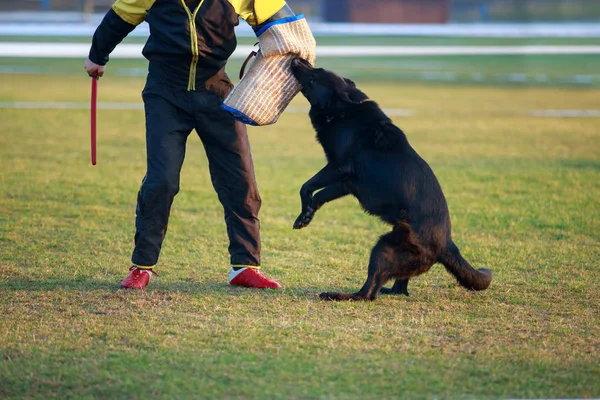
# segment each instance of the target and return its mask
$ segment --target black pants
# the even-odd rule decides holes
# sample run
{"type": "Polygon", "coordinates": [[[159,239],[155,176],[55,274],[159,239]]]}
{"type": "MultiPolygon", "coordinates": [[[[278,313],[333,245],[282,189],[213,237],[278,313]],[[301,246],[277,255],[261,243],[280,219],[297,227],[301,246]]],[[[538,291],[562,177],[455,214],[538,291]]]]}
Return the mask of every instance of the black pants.
{"type": "Polygon", "coordinates": [[[203,144],[208,158],[211,180],[223,207],[229,242],[230,262],[236,265],[260,265],[260,239],[258,213],[261,205],[261,199],[256,185],[246,126],[233,120],[220,106],[231,85],[226,76],[205,85],[199,91],[188,91],[184,88],[176,88],[154,81],[150,75],[143,92],[146,121],[147,171],[138,194],[136,217],[135,247],[131,261],[138,266],[152,266],[157,263],[161,247],[166,233],[170,211],[174,197],[179,192],[180,174],[185,155],[187,137],[195,129],[203,144]]]}

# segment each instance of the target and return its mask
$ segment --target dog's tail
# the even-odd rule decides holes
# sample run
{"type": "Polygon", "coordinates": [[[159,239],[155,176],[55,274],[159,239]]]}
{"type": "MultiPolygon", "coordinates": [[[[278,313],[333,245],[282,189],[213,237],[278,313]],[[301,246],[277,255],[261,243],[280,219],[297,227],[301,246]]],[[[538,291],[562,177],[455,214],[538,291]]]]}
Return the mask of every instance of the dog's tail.
{"type": "Polygon", "coordinates": [[[492,280],[492,274],[491,270],[485,269],[474,269],[462,256],[457,246],[450,239],[448,247],[438,256],[438,262],[442,263],[449,272],[456,277],[457,280],[460,285],[470,290],[480,291],[488,288],[492,280]]]}

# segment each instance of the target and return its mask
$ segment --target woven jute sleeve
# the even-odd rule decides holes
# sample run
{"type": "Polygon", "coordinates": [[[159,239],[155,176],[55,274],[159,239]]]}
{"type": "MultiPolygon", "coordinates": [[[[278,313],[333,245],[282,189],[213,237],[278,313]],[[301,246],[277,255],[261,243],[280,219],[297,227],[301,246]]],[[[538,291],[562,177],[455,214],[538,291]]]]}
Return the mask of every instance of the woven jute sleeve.
{"type": "Polygon", "coordinates": [[[252,125],[267,125],[275,123],[293,98],[298,94],[301,88],[291,71],[291,60],[298,56],[302,57],[314,65],[316,49],[316,43],[307,23],[302,15],[275,21],[261,30],[258,36],[259,46],[258,54],[244,75],[224,101],[222,108],[228,111],[239,121],[252,125]]]}

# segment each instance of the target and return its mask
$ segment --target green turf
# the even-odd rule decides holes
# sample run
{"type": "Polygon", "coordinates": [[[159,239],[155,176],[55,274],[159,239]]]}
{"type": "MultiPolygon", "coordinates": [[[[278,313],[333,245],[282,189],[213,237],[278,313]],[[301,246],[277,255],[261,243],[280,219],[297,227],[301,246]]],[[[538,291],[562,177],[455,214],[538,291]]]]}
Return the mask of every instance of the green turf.
{"type": "MultiPolygon", "coordinates": [[[[321,290],[355,291],[363,283],[370,248],[387,227],[362,212],[355,199],[346,198],[323,207],[307,229],[295,232],[290,228],[299,211],[299,187],[325,164],[306,115],[285,113],[275,126],[249,129],[262,205],[263,269],[285,286],[283,291],[255,291],[227,286],[228,256],[222,211],[211,185],[202,146],[196,136],[189,139],[181,191],[176,198],[157,277],[145,292],[127,292],[116,287],[127,272],[132,247],[135,199],[145,162],[142,110],[99,111],[98,166],[90,166],[87,110],[0,110],[0,398],[235,398],[298,399],[465,398],[583,398],[600,396],[600,300],[598,294],[600,287],[600,135],[597,118],[536,118],[518,114],[531,109],[597,109],[600,92],[594,90],[440,86],[356,82],[384,107],[415,109],[416,117],[394,119],[438,176],[449,202],[455,240],[473,266],[492,268],[495,278],[489,290],[478,293],[466,292],[439,266],[409,283],[410,297],[382,297],[373,303],[325,303],[314,296],[321,290]]],[[[83,76],[0,76],[0,101],[88,101],[90,80],[83,76]]],[[[100,81],[99,101],[139,102],[143,79],[106,77],[100,81]]],[[[305,107],[306,101],[297,97],[292,104],[305,107]]]]}
{"type": "MultiPolygon", "coordinates": [[[[479,55],[469,56],[345,57],[318,57],[316,65],[329,69],[354,79],[376,82],[423,82],[463,84],[506,85],[600,87],[600,55],[510,55],[498,56],[479,55]]],[[[48,79],[55,79],[53,75],[65,75],[84,74],[82,60],[53,58],[44,59],[34,58],[0,58],[0,71],[7,73],[48,74],[48,79]]],[[[114,76],[144,76],[147,72],[147,61],[143,59],[113,59],[108,65],[108,74],[114,76]]],[[[233,59],[228,64],[228,74],[236,78],[243,60],[233,59]]]]}

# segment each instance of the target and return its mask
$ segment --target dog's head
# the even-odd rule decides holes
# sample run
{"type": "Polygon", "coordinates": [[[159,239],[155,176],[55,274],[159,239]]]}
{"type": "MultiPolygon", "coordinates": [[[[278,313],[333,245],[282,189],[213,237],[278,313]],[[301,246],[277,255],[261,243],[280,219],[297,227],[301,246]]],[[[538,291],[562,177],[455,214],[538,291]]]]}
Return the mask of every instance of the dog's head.
{"type": "Polygon", "coordinates": [[[356,88],[354,82],[349,79],[341,77],[333,72],[320,68],[313,68],[309,62],[297,56],[291,63],[291,71],[302,87],[301,91],[309,102],[312,108],[321,109],[344,108],[354,104],[361,103],[369,98],[363,92],[356,88]]]}

